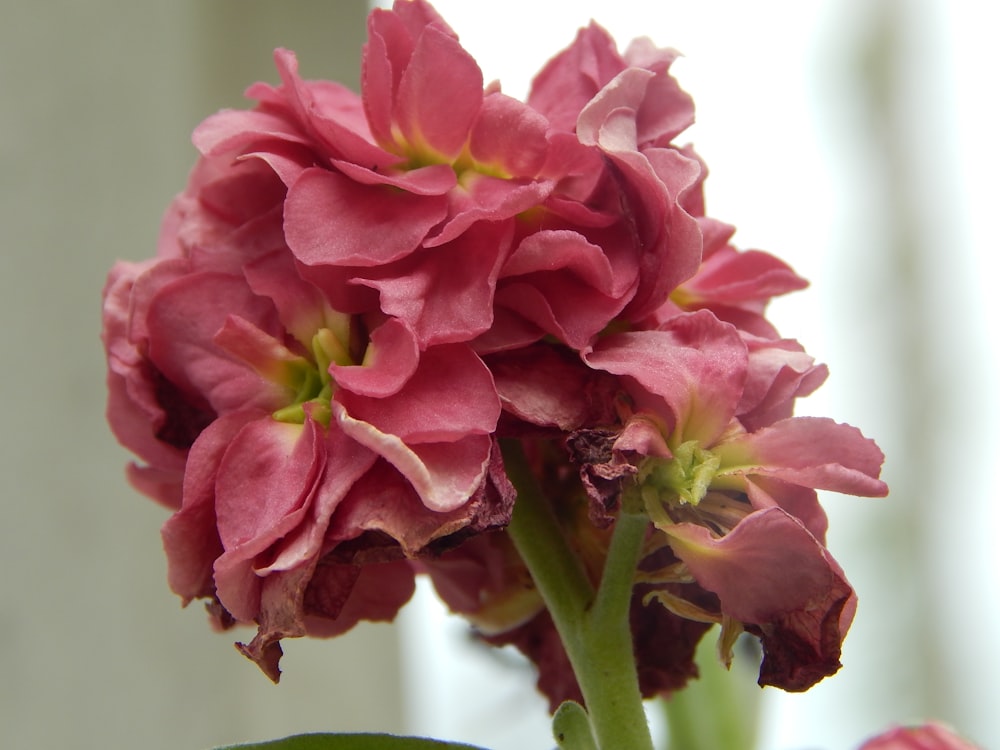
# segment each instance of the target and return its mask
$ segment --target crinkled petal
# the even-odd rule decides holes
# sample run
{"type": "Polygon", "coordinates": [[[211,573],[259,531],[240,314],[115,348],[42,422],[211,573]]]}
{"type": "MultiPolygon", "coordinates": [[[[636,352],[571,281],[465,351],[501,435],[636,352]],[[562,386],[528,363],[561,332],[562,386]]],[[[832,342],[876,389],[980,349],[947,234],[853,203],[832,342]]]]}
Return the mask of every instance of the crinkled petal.
{"type": "Polygon", "coordinates": [[[236,436],[250,422],[265,415],[248,410],[221,417],[204,430],[191,448],[184,476],[182,507],[162,526],[161,533],[168,564],[168,581],[171,589],[187,603],[194,598],[212,596],[215,592],[213,564],[223,551],[216,520],[215,489],[220,462],[226,450],[236,436]]]}
{"type": "Polygon", "coordinates": [[[528,100],[530,106],[544,115],[555,129],[570,132],[574,131],[579,113],[601,88],[625,67],[625,62],[617,50],[614,40],[606,30],[592,22],[589,26],[579,30],[573,42],[568,48],[551,59],[534,78],[528,100]]]}
{"type": "Polygon", "coordinates": [[[713,449],[722,460],[718,476],[773,477],[802,486],[862,496],[885,496],[889,490],[878,477],[885,457],[874,441],[864,437],[857,428],[825,418],[807,417],[794,417],[754,432],[725,441],[713,449]]]}
{"type": "Polygon", "coordinates": [[[745,346],[734,328],[717,320],[711,313],[702,311],[673,318],[659,330],[616,334],[601,338],[584,358],[592,367],[632,378],[646,390],[664,399],[676,420],[675,427],[686,440],[696,439],[709,446],[729,425],[741,395],[746,375],[747,355],[745,346]]]}
{"type": "Polygon", "coordinates": [[[321,427],[310,418],[302,425],[282,423],[266,418],[249,422],[233,439],[220,460],[215,485],[215,506],[219,536],[225,551],[215,562],[214,571],[218,599],[237,620],[252,621],[260,610],[261,580],[255,568],[268,565],[258,565],[257,558],[295,529],[308,512],[322,480],[327,456],[321,427]]]}
{"type": "Polygon", "coordinates": [[[780,420],[792,416],[795,398],[810,394],[823,383],[829,373],[825,365],[816,365],[812,357],[807,354],[797,342],[789,340],[763,339],[744,332],[743,338],[748,348],[748,378],[736,413],[745,428],[751,432],[780,420]]]}
{"type": "MultiPolygon", "coordinates": [[[[335,515],[328,531],[327,541],[338,544],[355,540],[371,531],[377,539],[392,539],[403,554],[412,559],[432,545],[435,552],[440,552],[444,545],[451,546],[446,538],[463,539],[468,535],[499,527],[508,523],[514,495],[496,486],[496,479],[502,475],[502,463],[498,474],[492,466],[490,472],[493,481],[483,483],[467,502],[449,511],[434,510],[426,506],[409,480],[384,462],[378,465],[356,484],[335,515]]],[[[368,546],[356,542],[348,546],[352,561],[367,562],[374,556],[368,546]]],[[[499,451],[493,450],[491,464],[499,462],[499,451]]]]}
{"type": "Polygon", "coordinates": [[[500,266],[510,249],[513,227],[507,224],[483,222],[472,227],[450,242],[433,248],[421,248],[408,257],[368,279],[358,281],[379,291],[381,308],[385,313],[403,319],[411,326],[422,348],[445,343],[469,341],[489,329],[493,321],[493,298],[500,266]]]}
{"type": "Polygon", "coordinates": [[[149,328],[149,357],[168,381],[186,393],[203,398],[218,414],[255,407],[269,410],[280,407],[286,395],[284,387],[268,381],[239,358],[229,354],[215,342],[215,337],[230,316],[240,316],[273,337],[279,337],[282,331],[271,302],[251,294],[242,278],[222,274],[202,273],[187,276],[172,282],[158,292],[149,309],[146,321],[149,328]]]}
{"type": "Polygon", "coordinates": [[[488,435],[494,431],[500,411],[500,404],[491,374],[482,361],[469,347],[459,344],[449,344],[430,348],[422,353],[417,368],[403,387],[391,396],[374,398],[342,389],[335,394],[335,401],[343,405],[354,419],[366,422],[381,432],[396,436],[408,444],[448,442],[470,435],[488,435]]]}
{"type": "Polygon", "coordinates": [[[371,186],[363,185],[326,170],[315,168],[305,171],[289,191],[285,206],[285,231],[288,244],[296,258],[307,265],[375,266],[399,259],[412,252],[432,228],[446,217],[448,199],[444,196],[427,196],[415,195],[379,185],[371,186]]]}
{"type": "Polygon", "coordinates": [[[751,513],[723,538],[714,537],[707,528],[687,523],[663,527],[674,553],[681,559],[699,584],[719,597],[722,613],[752,627],[750,631],[760,633],[765,653],[759,682],[795,691],[804,690],[839,669],[840,647],[855,612],[856,599],[834,559],[800,522],[777,507],[751,513]]]}
{"type": "Polygon", "coordinates": [[[331,363],[329,370],[338,386],[360,396],[380,399],[398,393],[412,377],[418,366],[420,354],[414,334],[406,324],[396,319],[389,319],[373,331],[361,365],[344,366],[331,363]]]}
{"type": "Polygon", "coordinates": [[[387,170],[399,162],[399,157],[373,143],[364,118],[360,97],[346,87],[333,82],[305,82],[299,77],[297,59],[291,51],[278,48],[274,54],[276,66],[282,79],[285,100],[297,120],[332,158],[387,170]]]}
{"type": "Polygon", "coordinates": [[[480,486],[486,474],[491,448],[489,435],[473,435],[444,443],[425,443],[410,446],[396,435],[381,432],[369,423],[352,418],[340,404],[333,402],[333,412],[342,429],[354,439],[391,463],[411,484],[425,506],[431,510],[445,512],[453,510],[468,501],[480,486]]]}

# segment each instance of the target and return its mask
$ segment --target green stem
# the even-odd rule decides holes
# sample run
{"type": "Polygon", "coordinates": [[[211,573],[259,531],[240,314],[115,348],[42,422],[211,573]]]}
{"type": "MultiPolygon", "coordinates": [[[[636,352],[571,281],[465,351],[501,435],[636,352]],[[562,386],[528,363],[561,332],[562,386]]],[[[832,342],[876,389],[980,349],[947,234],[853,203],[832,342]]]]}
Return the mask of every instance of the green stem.
{"type": "Polygon", "coordinates": [[[700,678],[663,701],[669,740],[668,747],[680,750],[744,750],[756,746],[761,692],[755,681],[756,664],[737,651],[730,672],[720,663],[716,650],[717,629],[712,629],[702,639],[695,654],[700,678]]]}
{"type": "Polygon", "coordinates": [[[595,739],[600,750],[652,750],[653,746],[643,707],[634,655],[629,618],[633,578],[648,524],[645,516],[622,512],[616,522],[600,586],[595,592],[581,563],[568,544],[555,514],[543,495],[517,441],[504,441],[502,446],[507,473],[519,493],[508,531],[547,606],[566,651],[584,697],[595,739]]]}

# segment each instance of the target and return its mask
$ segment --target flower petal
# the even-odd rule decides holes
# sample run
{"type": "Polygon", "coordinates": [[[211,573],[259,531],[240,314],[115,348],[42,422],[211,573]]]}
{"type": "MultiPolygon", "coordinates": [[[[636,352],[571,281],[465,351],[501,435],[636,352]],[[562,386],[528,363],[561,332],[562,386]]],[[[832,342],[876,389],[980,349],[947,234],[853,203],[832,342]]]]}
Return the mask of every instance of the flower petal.
{"type": "Polygon", "coordinates": [[[797,691],[804,690],[839,669],[840,646],[854,615],[856,599],[837,563],[801,523],[777,507],[751,513],[726,535],[716,539],[707,528],[684,522],[663,528],[674,551],[702,587],[718,595],[723,615],[739,620],[761,634],[765,655],[759,682],[797,691]]]}
{"type": "Polygon", "coordinates": [[[288,244],[296,258],[307,265],[375,266],[406,256],[418,246],[431,228],[445,218],[447,211],[447,197],[415,195],[379,185],[363,185],[323,169],[315,168],[304,171],[289,191],[285,206],[285,231],[288,244]]]}
{"type": "Polygon", "coordinates": [[[709,447],[730,424],[741,395],[746,375],[747,354],[745,345],[734,328],[717,320],[710,312],[701,311],[672,318],[659,330],[622,333],[603,337],[584,358],[592,367],[632,378],[647,391],[665,400],[677,423],[673,427],[684,441],[695,439],[709,447]]]}
{"type": "Polygon", "coordinates": [[[878,497],[888,494],[888,486],[878,478],[885,457],[874,441],[864,437],[857,428],[825,418],[795,417],[783,420],[755,432],[741,435],[718,445],[714,450],[722,458],[718,476],[772,477],[803,486],[855,495],[878,497]]]}
{"type": "Polygon", "coordinates": [[[441,28],[432,25],[424,28],[418,39],[400,83],[394,110],[394,118],[407,142],[430,150],[436,155],[449,161],[457,157],[466,142],[482,102],[483,94],[483,75],[473,57],[464,50],[454,36],[441,28]]]}

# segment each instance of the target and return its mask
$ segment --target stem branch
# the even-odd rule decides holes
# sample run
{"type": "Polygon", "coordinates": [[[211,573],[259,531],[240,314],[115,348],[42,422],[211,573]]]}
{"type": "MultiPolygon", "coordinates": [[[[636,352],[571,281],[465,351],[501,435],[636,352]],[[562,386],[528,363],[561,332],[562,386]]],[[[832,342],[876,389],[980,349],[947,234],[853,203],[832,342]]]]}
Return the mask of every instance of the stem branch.
{"type": "Polygon", "coordinates": [[[600,750],[653,750],[638,681],[629,618],[633,580],[648,522],[645,516],[622,512],[616,522],[600,586],[594,590],[581,563],[571,548],[551,507],[544,497],[517,441],[505,440],[502,446],[507,473],[517,490],[518,496],[508,531],[547,606],[566,651],[584,697],[595,739],[600,750]]]}

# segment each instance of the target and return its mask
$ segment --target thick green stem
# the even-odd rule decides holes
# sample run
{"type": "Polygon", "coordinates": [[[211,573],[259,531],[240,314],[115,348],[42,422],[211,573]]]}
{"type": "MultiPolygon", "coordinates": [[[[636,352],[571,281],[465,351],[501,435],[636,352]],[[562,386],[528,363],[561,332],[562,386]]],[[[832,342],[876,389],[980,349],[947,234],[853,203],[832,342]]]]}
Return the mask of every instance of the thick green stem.
{"type": "Polygon", "coordinates": [[[600,750],[652,750],[653,746],[643,707],[636,668],[629,619],[633,580],[648,522],[643,515],[622,513],[616,523],[599,589],[595,592],[581,563],[567,542],[562,529],[551,507],[543,496],[518,443],[505,440],[503,448],[507,473],[519,493],[508,531],[548,608],[566,651],[583,694],[594,735],[600,750]]]}

